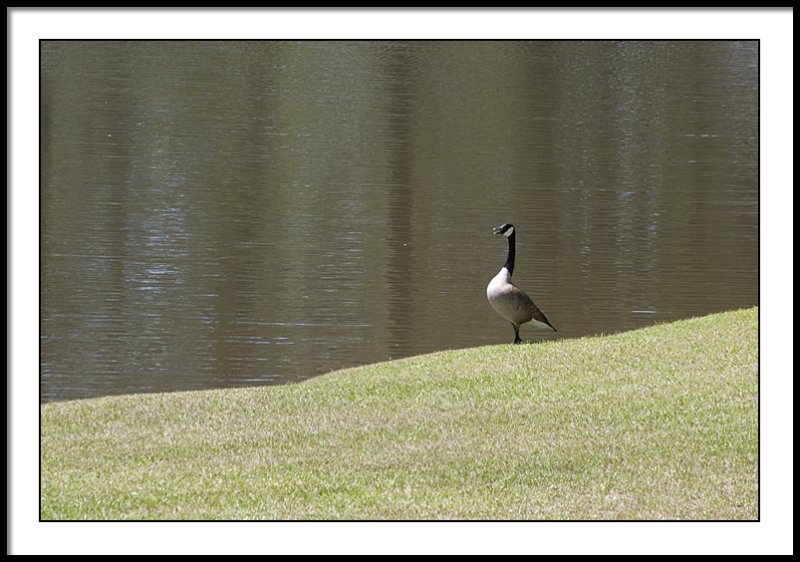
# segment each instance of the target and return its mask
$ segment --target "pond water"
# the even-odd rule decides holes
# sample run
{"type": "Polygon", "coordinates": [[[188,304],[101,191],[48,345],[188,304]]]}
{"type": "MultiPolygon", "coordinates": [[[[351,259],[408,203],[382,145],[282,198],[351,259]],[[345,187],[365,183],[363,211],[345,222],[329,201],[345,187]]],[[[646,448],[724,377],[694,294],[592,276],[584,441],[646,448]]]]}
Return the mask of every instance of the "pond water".
{"type": "MultiPolygon", "coordinates": [[[[41,44],[41,400],[48,401],[104,395],[292,382],[341,368],[439,350],[511,342],[514,330],[486,302],[485,287],[505,261],[505,239],[492,236],[492,227],[511,221],[517,228],[516,283],[528,292],[558,330],[550,339],[616,332],[712,312],[755,305],[758,300],[758,43],[753,41],[596,42],[151,41],[46,41],[41,44]]],[[[523,339],[540,338],[523,326],[523,339]]]]}

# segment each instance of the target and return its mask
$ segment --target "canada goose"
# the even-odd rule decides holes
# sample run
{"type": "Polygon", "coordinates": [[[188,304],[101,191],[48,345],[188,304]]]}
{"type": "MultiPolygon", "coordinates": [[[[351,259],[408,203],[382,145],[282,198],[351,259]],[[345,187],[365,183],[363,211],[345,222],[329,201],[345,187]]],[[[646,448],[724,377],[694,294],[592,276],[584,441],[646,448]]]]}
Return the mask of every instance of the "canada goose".
{"type": "Polygon", "coordinates": [[[515,227],[510,224],[503,224],[502,226],[494,228],[493,234],[501,234],[507,238],[509,246],[508,256],[505,264],[497,275],[489,282],[486,292],[489,302],[497,313],[513,325],[515,333],[515,344],[523,343],[518,334],[520,325],[531,321],[534,328],[538,330],[557,331],[526,293],[514,285],[511,281],[515,263],[515,227]]]}

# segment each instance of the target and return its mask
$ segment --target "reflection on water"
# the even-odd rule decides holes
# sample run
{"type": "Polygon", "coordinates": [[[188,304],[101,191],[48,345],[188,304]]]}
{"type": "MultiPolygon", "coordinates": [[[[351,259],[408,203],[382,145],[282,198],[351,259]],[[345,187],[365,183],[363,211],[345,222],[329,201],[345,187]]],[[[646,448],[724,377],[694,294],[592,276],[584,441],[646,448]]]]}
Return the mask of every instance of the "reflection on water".
{"type": "Polygon", "coordinates": [[[509,221],[518,227],[516,282],[533,296],[564,338],[619,331],[689,316],[756,304],[758,215],[757,140],[757,42],[43,42],[42,46],[41,213],[41,383],[43,401],[109,394],[288,382],[344,367],[442,349],[508,342],[510,329],[485,302],[484,287],[505,260],[505,246],[490,229],[509,221]]]}

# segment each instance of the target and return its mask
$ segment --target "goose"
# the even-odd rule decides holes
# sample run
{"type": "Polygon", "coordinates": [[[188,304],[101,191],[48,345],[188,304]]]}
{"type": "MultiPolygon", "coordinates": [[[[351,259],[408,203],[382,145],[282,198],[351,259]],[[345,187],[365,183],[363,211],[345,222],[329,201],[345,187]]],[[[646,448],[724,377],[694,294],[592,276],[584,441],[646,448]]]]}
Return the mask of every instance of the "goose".
{"type": "Polygon", "coordinates": [[[508,239],[508,256],[505,264],[494,278],[489,282],[486,292],[488,301],[498,314],[513,325],[515,334],[514,344],[519,344],[523,342],[519,336],[519,328],[521,324],[532,322],[532,326],[538,330],[556,331],[556,329],[526,293],[514,285],[511,281],[515,263],[515,226],[507,223],[493,229],[493,235],[501,234],[508,239]]]}

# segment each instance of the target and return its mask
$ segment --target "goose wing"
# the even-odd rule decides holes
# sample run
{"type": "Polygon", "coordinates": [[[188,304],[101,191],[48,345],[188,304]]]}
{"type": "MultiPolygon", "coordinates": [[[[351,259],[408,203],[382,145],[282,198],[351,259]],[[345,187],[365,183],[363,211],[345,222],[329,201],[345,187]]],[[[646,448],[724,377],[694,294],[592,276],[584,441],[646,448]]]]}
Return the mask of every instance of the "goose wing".
{"type": "MultiPolygon", "coordinates": [[[[556,331],[556,329],[549,321],[545,315],[536,305],[530,297],[522,290],[512,284],[509,291],[510,295],[510,300],[514,302],[514,308],[520,313],[524,313],[524,320],[521,322],[526,322],[533,320],[546,325],[556,331]]],[[[520,314],[520,318],[523,316],[520,314]]]]}

